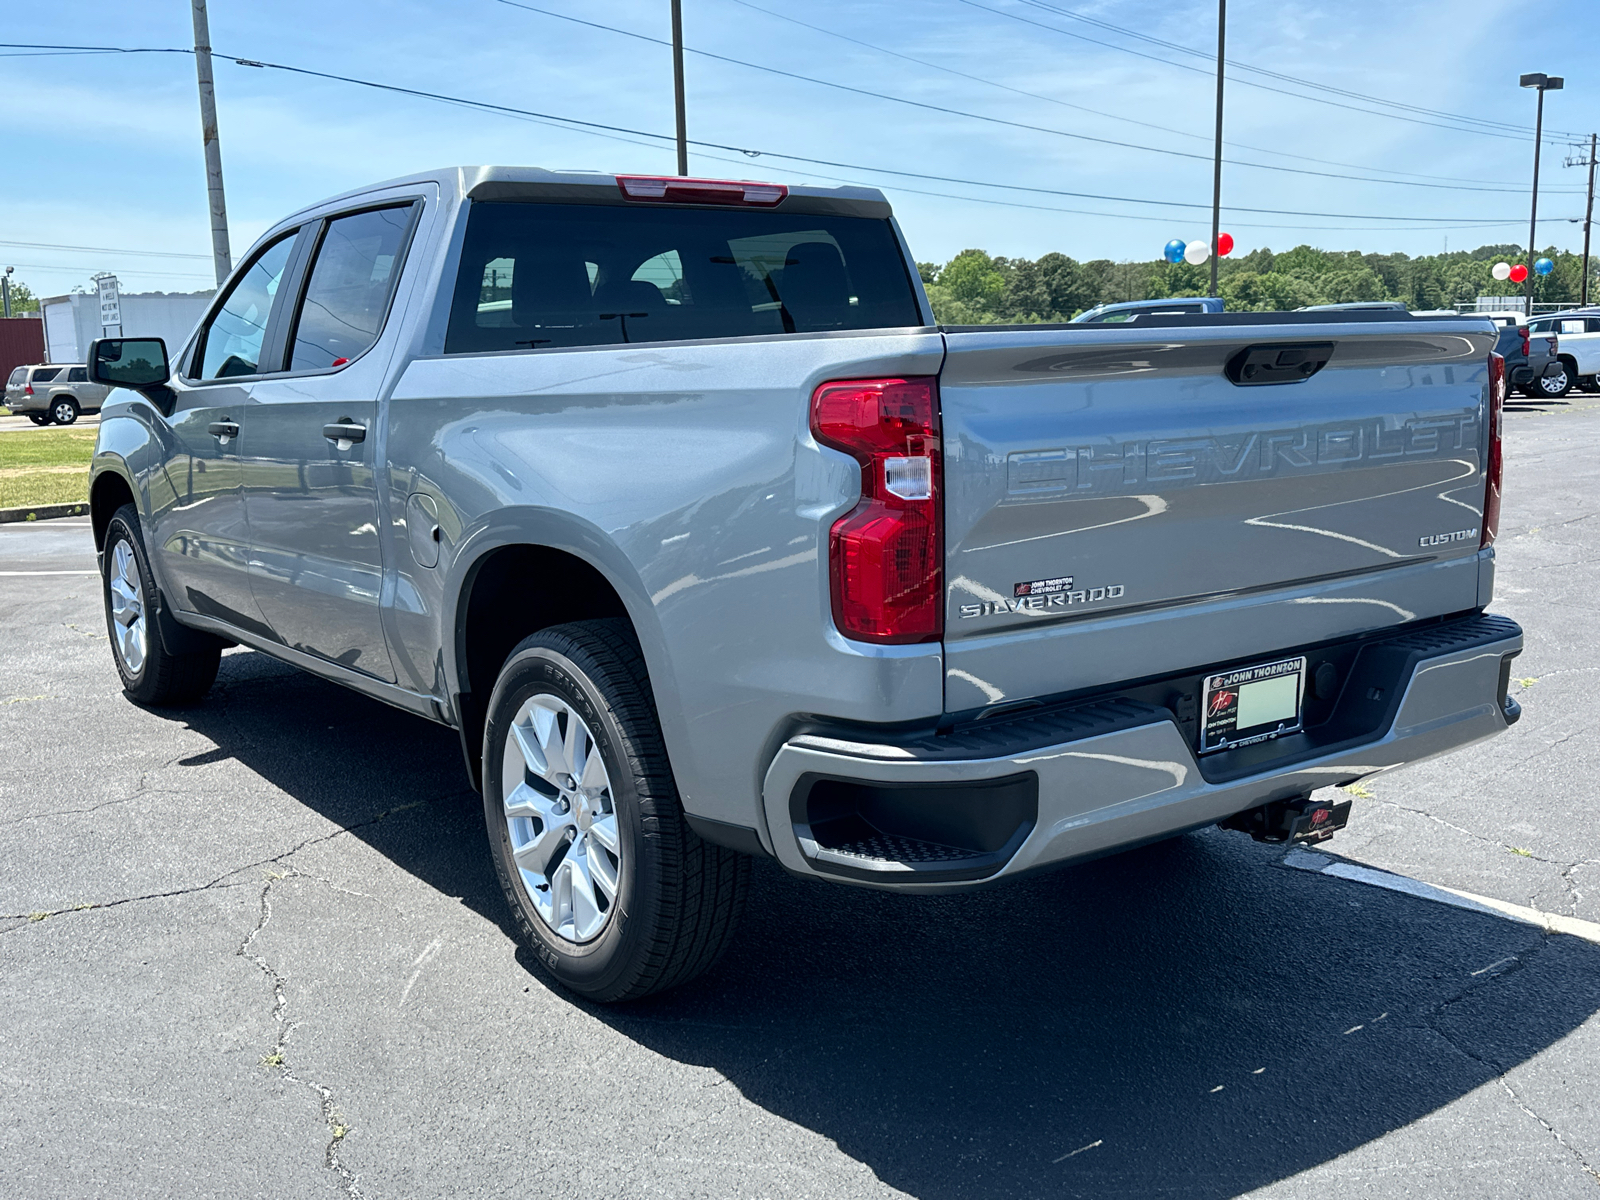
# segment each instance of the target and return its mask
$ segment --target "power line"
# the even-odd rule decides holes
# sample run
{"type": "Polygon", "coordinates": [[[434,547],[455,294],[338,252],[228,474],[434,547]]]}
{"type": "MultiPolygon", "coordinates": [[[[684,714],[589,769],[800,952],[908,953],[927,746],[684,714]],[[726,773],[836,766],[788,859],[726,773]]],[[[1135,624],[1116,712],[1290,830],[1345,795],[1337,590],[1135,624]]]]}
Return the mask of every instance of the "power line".
{"type": "MultiPolygon", "coordinates": [[[[1449,125],[1391,112],[1379,112],[1330,99],[1310,97],[1250,80],[1237,80],[1240,84],[1271,92],[1375,116],[1459,132],[1475,133],[1515,141],[1526,141],[1525,136],[1457,125],[1449,125]]],[[[966,5],[1058,34],[1206,76],[1214,76],[1214,71],[1107,42],[986,5],[974,0],[957,0],[966,5]]],[[[1037,6],[1036,0],[1021,0],[1037,6]]]]}
{"type": "MultiPolygon", "coordinates": [[[[685,46],[685,51],[706,58],[779,76],[938,113],[966,118],[1016,129],[1096,144],[1153,153],[1166,158],[1179,157],[1211,164],[1212,156],[1094,136],[959,109],[805,75],[708,51],[685,46]]],[[[1418,182],[1398,179],[1381,179],[1242,160],[1224,159],[1228,164],[1248,168],[1367,183],[1449,190],[1501,193],[1521,193],[1519,188],[1418,182]]],[[[663,39],[512,0],[496,0],[503,5],[670,48],[672,43],[663,39]]]]}
{"type": "MultiPolygon", "coordinates": [[[[1082,192],[948,176],[830,160],[690,138],[691,145],[739,154],[751,159],[763,157],[830,168],[927,181],[1034,194],[1168,208],[1209,210],[1210,205],[1162,199],[1082,192]]],[[[549,123],[562,127],[647,138],[655,142],[673,142],[676,136],[492,103],[338,74],[225,54],[239,65],[281,71],[415,97],[472,109],[549,123]]],[[[1232,213],[1301,217],[1355,221],[1401,222],[1400,228],[1430,229],[1482,227],[1520,222],[1520,218],[1492,221],[1481,218],[1418,217],[1395,214],[1344,213],[1237,206],[1228,206],[1232,213]]],[[[186,53],[190,51],[155,51],[186,53]]]]}
{"type": "Polygon", "coordinates": [[[210,261],[210,256],[199,254],[111,248],[92,246],[0,240],[0,247],[35,249],[62,250],[80,252],[107,253],[148,257],[194,259],[210,261]]]}
{"type": "MultiPolygon", "coordinates": [[[[1212,142],[1212,135],[1170,127],[1078,104],[1047,95],[1019,88],[857,38],[762,7],[748,0],[730,0],[730,2],[763,14],[869,50],[1022,96],[1112,120],[1200,141],[1212,142]]],[[[1480,184],[1484,181],[1460,177],[1447,177],[1316,158],[1275,148],[1255,146],[1229,139],[1224,144],[1235,148],[1320,164],[1448,183],[1480,184]]],[[[1490,185],[1520,192],[1520,185],[1491,180],[1490,185]]]]}
{"type": "MultiPolygon", "coordinates": [[[[7,265],[30,270],[53,270],[71,272],[79,272],[85,269],[82,264],[36,263],[15,262],[7,265]]],[[[151,270],[140,267],[129,274],[176,278],[203,279],[209,281],[213,278],[208,274],[151,270]]]]}
{"type": "MultiPolygon", "coordinates": [[[[1525,137],[1535,131],[1515,123],[1488,119],[1438,110],[1329,85],[1271,70],[1249,62],[1227,59],[1228,66],[1288,83],[1355,99],[1449,120],[1481,125],[1525,137]]],[[[1019,2],[1103,29],[1204,59],[1210,60],[1206,53],[1185,45],[1160,38],[1042,0],[1019,0],[1019,2]]]]}

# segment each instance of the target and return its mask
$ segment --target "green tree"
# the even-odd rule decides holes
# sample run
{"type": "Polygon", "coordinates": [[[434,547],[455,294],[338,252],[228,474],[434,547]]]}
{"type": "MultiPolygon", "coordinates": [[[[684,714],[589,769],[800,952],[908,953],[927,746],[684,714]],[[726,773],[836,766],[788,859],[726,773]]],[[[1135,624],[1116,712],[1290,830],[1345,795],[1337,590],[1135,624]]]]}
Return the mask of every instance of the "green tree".
{"type": "Polygon", "coordinates": [[[11,311],[14,316],[29,312],[36,312],[39,307],[38,301],[26,284],[13,279],[10,284],[11,311]]]}

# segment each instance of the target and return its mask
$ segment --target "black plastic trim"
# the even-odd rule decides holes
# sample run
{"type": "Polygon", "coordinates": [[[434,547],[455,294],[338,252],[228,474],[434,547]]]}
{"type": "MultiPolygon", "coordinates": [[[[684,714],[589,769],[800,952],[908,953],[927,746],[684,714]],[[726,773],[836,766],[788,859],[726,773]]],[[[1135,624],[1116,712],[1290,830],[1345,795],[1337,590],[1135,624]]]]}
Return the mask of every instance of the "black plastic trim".
{"type": "Polygon", "coordinates": [[[686,820],[691,830],[703,840],[745,854],[761,857],[768,856],[756,830],[751,828],[685,813],[686,820]]]}

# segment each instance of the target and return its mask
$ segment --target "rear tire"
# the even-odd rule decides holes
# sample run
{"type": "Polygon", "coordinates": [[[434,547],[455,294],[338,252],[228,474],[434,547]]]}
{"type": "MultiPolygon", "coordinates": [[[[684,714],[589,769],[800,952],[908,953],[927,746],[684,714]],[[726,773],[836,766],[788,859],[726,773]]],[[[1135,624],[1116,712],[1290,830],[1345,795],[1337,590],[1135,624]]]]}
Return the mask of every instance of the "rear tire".
{"type": "Polygon", "coordinates": [[[1572,390],[1573,375],[1570,369],[1563,363],[1560,373],[1553,376],[1544,376],[1535,381],[1532,394],[1541,399],[1551,400],[1563,398],[1572,390]]]}
{"type": "Polygon", "coordinates": [[[168,654],[155,620],[161,601],[144,547],[137,512],[132,504],[119,507],[108,525],[103,554],[103,588],[108,634],[125,694],[137,702],[155,707],[197,702],[212,687],[220,664],[221,646],[187,654],[168,654]]]}
{"type": "Polygon", "coordinates": [[[44,427],[51,424],[51,417],[47,414],[28,413],[28,418],[33,424],[40,427],[44,427]]]}
{"type": "Polygon", "coordinates": [[[593,620],[554,626],[525,639],[509,655],[490,698],[484,739],[483,796],[492,857],[520,939],[563,987],[598,1003],[630,1000],[684,983],[712,966],[728,946],[738,922],[748,881],[749,858],[698,838],[687,826],[666,754],[644,664],[630,628],[621,620],[593,620]]]}

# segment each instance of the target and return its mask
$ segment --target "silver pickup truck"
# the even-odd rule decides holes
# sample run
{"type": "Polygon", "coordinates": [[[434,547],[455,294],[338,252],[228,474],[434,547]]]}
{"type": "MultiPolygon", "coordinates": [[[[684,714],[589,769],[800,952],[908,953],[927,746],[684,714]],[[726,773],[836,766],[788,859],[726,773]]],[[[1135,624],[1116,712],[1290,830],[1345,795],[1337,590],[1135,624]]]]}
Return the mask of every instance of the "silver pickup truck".
{"type": "Polygon", "coordinates": [[[921,893],[972,888],[1218,823],[1270,842],[1318,841],[1345,823],[1350,803],[1330,789],[1497,734],[1520,715],[1506,688],[1522,631],[1491,614],[1505,367],[1486,319],[1379,314],[1163,314],[1122,325],[938,328],[887,202],[873,190],[466,167],[384,183],[306,209],[272,228],[243,261],[187,344],[170,357],[159,340],[100,340],[89,369],[109,395],[92,464],[91,503],[116,669],[133,700],[166,705],[203,696],[226,644],[239,643],[458,730],[470,777],[483,794],[490,848],[520,935],[561,984],[603,1002],[679,984],[714,961],[736,925],[752,855],[818,880],[921,893]]]}

